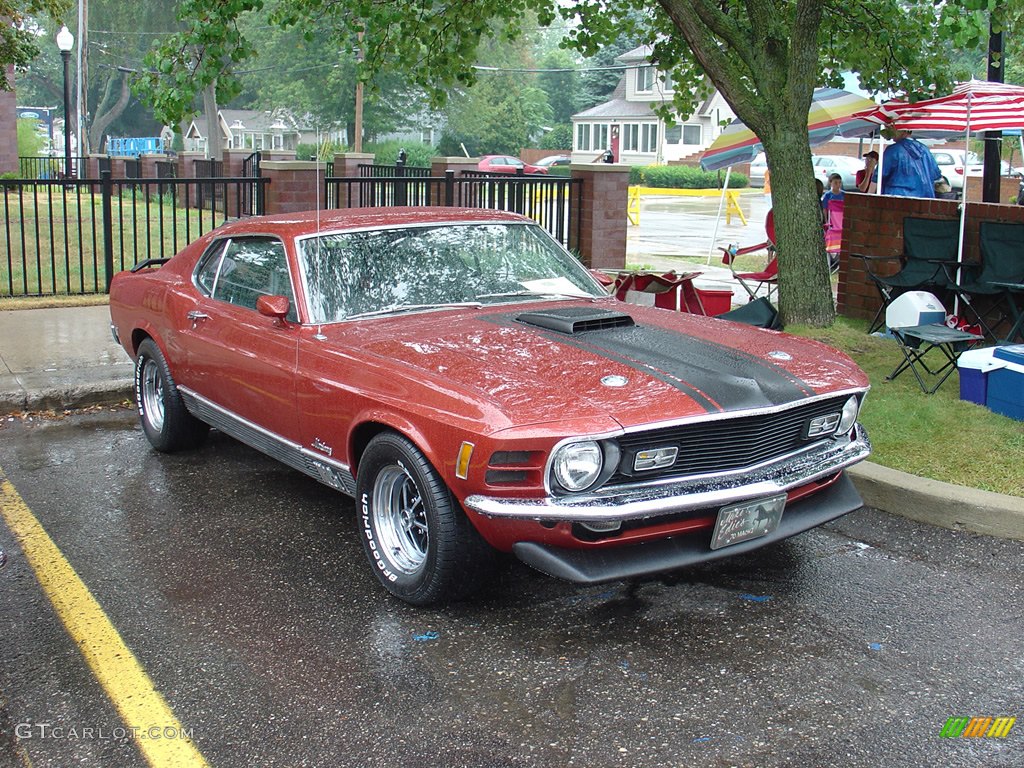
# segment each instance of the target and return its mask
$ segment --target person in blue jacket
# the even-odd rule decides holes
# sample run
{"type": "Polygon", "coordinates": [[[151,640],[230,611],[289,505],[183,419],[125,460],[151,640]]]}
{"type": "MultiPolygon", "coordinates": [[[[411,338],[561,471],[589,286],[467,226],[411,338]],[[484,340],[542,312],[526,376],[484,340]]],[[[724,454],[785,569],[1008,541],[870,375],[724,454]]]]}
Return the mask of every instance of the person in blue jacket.
{"type": "Polygon", "coordinates": [[[910,131],[896,130],[894,143],[886,148],[882,160],[882,194],[889,195],[929,198],[935,198],[934,183],[942,174],[929,149],[923,144],[910,136],[910,131]]]}

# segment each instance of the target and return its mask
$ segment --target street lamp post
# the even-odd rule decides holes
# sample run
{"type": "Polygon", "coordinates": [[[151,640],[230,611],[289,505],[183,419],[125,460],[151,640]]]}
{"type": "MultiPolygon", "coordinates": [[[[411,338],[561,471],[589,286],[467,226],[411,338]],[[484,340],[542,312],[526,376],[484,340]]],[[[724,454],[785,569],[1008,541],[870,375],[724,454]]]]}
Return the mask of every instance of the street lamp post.
{"type": "Polygon", "coordinates": [[[65,179],[71,179],[72,173],[71,136],[70,128],[71,124],[71,88],[69,70],[70,53],[74,45],[74,37],[66,26],[62,26],[55,39],[63,60],[64,129],[65,179]]]}

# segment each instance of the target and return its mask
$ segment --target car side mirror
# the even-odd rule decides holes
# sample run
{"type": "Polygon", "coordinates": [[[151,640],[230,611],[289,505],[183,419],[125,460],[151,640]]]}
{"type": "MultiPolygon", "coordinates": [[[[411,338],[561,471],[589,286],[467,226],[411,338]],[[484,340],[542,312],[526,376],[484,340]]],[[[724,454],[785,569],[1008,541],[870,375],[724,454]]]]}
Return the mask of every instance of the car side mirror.
{"type": "Polygon", "coordinates": [[[258,298],[256,304],[257,311],[262,315],[274,318],[283,323],[290,309],[290,302],[287,297],[280,295],[263,295],[258,298]]]}

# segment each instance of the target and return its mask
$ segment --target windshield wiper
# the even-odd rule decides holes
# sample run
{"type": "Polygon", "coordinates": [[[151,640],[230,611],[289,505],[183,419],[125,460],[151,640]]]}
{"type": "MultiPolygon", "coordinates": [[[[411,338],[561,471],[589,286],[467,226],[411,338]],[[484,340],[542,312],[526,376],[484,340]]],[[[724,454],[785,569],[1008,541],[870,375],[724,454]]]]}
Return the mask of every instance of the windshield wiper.
{"type": "Polygon", "coordinates": [[[482,306],[480,302],[475,301],[471,302],[460,302],[429,304],[403,305],[397,305],[392,307],[350,315],[344,318],[346,320],[357,319],[369,317],[410,312],[463,307],[478,308],[482,306]]]}

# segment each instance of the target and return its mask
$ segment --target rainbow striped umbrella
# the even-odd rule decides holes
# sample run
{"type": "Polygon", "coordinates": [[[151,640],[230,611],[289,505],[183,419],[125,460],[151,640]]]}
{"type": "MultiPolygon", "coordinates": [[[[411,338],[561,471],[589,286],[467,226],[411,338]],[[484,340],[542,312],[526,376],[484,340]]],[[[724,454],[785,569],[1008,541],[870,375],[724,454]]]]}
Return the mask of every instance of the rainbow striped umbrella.
{"type": "MultiPolygon", "coordinates": [[[[871,100],[841,89],[829,88],[820,88],[815,90],[808,116],[809,142],[811,146],[826,142],[837,136],[852,137],[868,135],[876,129],[877,125],[869,121],[852,117],[856,113],[877,107],[871,100]]],[[[708,171],[750,161],[764,149],[762,143],[742,121],[735,119],[704,153],[700,161],[701,169],[708,171]]]]}

